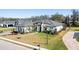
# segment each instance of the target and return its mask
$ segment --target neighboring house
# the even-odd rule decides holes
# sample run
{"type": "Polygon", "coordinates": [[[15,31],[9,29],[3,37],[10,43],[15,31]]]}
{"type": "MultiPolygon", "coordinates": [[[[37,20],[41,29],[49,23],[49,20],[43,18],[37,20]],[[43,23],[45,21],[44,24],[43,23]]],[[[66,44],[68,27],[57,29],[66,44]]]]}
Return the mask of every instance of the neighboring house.
{"type": "MultiPolygon", "coordinates": [[[[79,25],[79,15],[77,15],[77,17],[74,21],[75,25],[79,25]]],[[[72,26],[73,23],[73,17],[71,15],[69,22],[72,26]]]]}
{"type": "Polygon", "coordinates": [[[5,21],[1,20],[0,21],[0,27],[15,27],[15,21],[7,20],[3,20],[5,21]]]}
{"type": "Polygon", "coordinates": [[[45,30],[49,31],[53,31],[51,32],[57,31],[58,32],[62,30],[63,28],[63,24],[61,23],[50,20],[45,19],[47,20],[43,20],[37,21],[35,23],[36,28],[37,26],[37,31],[40,32],[47,31],[45,30]]]}
{"type": "Polygon", "coordinates": [[[0,20],[0,27],[3,27],[3,20],[0,20]]]}
{"type": "Polygon", "coordinates": [[[20,33],[25,33],[33,31],[32,30],[33,25],[32,20],[27,20],[23,19],[25,20],[21,19],[19,20],[17,20],[16,23],[16,31],[20,33]]]}
{"type": "Polygon", "coordinates": [[[7,21],[9,20],[5,21],[4,20],[3,25],[5,27],[15,27],[15,21],[7,21]]]}

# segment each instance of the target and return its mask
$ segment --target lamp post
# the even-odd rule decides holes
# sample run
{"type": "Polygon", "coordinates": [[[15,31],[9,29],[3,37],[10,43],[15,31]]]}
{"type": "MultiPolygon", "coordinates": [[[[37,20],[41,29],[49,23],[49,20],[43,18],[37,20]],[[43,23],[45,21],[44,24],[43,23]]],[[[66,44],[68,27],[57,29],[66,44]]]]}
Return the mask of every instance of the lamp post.
{"type": "Polygon", "coordinates": [[[46,30],[46,44],[48,44],[48,33],[47,26],[45,30],[46,30]]]}
{"type": "Polygon", "coordinates": [[[47,45],[48,43],[48,30],[47,33],[47,39],[46,37],[47,41],[47,45]]]}

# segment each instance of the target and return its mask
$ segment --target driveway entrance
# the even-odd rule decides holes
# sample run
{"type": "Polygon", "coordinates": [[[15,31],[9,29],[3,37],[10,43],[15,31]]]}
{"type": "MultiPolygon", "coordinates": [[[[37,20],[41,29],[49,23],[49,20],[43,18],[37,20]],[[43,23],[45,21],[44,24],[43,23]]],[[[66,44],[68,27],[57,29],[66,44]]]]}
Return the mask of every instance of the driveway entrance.
{"type": "Polygon", "coordinates": [[[74,36],[75,32],[67,32],[63,37],[63,41],[66,46],[69,50],[79,50],[79,41],[78,43],[75,37],[74,39],[74,36]]]}

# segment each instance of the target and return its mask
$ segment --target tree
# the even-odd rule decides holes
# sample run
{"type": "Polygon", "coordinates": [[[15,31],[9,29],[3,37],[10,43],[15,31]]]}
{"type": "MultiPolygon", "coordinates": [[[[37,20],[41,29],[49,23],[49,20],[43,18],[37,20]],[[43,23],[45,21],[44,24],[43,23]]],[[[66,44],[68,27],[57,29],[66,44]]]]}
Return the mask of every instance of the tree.
{"type": "Polygon", "coordinates": [[[65,19],[63,15],[56,13],[58,14],[51,15],[51,19],[54,21],[61,22],[63,22],[64,18],[65,19]]]}
{"type": "Polygon", "coordinates": [[[78,11],[74,10],[72,12],[72,23],[75,27],[76,23],[76,21],[77,21],[79,17],[78,18],[79,14],[78,11]]]}
{"type": "Polygon", "coordinates": [[[65,19],[64,23],[68,26],[72,25],[71,24],[70,21],[70,17],[68,16],[66,16],[65,19]]]}
{"type": "Polygon", "coordinates": [[[33,16],[30,18],[34,21],[38,20],[36,21],[45,20],[49,19],[49,16],[48,15],[43,15],[39,16],[33,16]]]}

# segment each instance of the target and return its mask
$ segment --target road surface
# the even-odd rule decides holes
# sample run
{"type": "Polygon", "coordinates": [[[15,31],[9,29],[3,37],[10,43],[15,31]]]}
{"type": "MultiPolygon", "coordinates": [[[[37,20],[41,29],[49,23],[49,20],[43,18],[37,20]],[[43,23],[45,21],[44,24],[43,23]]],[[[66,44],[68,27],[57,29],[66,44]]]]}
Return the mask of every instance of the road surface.
{"type": "Polygon", "coordinates": [[[75,32],[70,32],[66,33],[63,37],[63,41],[66,46],[69,50],[79,50],[79,42],[77,42],[76,38],[72,38],[74,37],[75,32]]]}
{"type": "Polygon", "coordinates": [[[7,42],[9,41],[0,40],[0,50],[33,50],[30,48],[24,47],[13,43],[7,42]]]}

